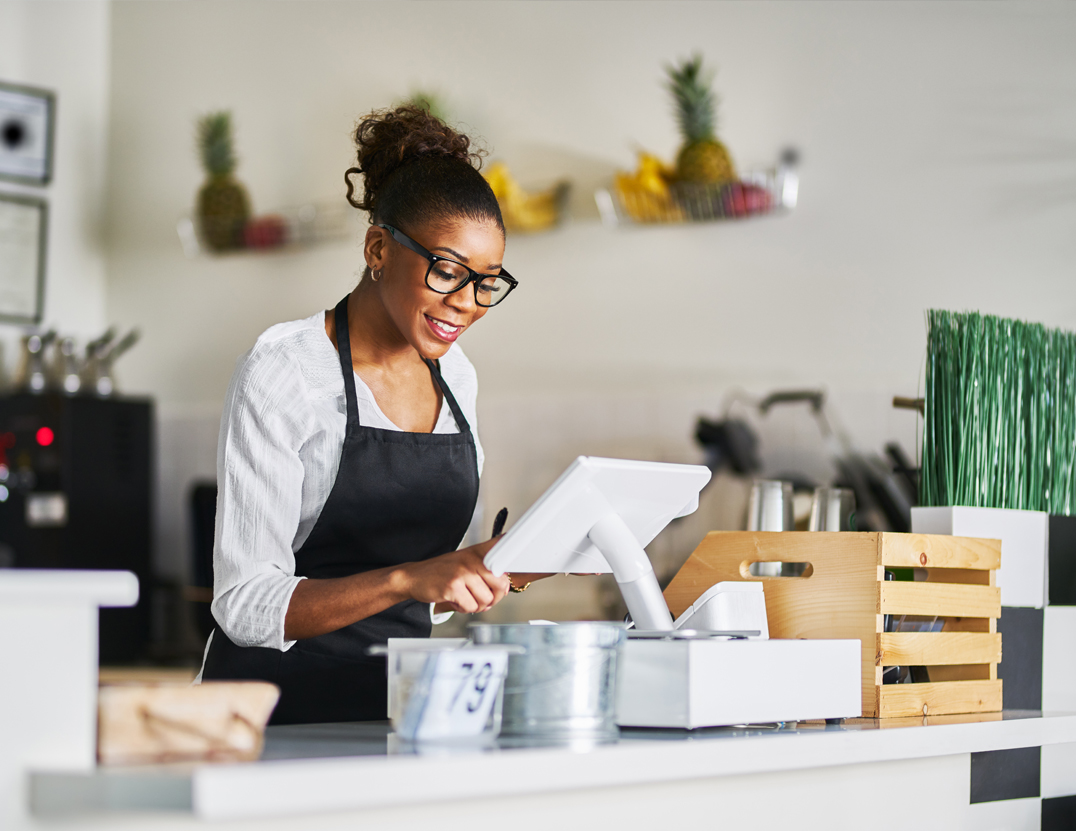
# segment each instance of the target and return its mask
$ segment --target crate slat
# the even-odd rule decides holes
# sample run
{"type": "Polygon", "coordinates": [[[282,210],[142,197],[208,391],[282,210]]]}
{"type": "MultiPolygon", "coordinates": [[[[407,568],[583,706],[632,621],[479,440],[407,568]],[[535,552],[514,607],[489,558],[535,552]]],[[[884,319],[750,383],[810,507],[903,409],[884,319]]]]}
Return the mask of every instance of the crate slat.
{"type": "Polygon", "coordinates": [[[880,605],[882,614],[936,615],[942,617],[973,617],[984,618],[1001,617],[1000,589],[996,587],[959,584],[901,582],[892,581],[880,583],[880,605]]]}
{"type": "Polygon", "coordinates": [[[1001,635],[953,632],[952,633],[884,633],[879,635],[879,662],[881,666],[917,665],[930,666],[953,664],[986,664],[999,662],[1001,658],[1001,635]]]}
{"type": "Polygon", "coordinates": [[[934,682],[984,680],[993,680],[997,678],[997,663],[977,664],[941,665],[928,667],[929,681],[934,682]]]}
{"type": "Polygon", "coordinates": [[[973,680],[936,683],[885,685],[880,689],[880,718],[998,711],[1002,709],[1002,680],[973,680]]]}
{"type": "Polygon", "coordinates": [[[993,570],[1000,567],[1001,541],[997,540],[917,534],[887,534],[882,534],[881,549],[882,565],[897,567],[952,568],[984,570],[993,570]]]}
{"type": "Polygon", "coordinates": [[[942,631],[948,632],[997,633],[997,618],[950,617],[945,619],[942,631]]]}
{"type": "Polygon", "coordinates": [[[924,569],[927,582],[944,583],[959,583],[981,585],[995,585],[994,579],[997,571],[988,571],[971,569],[935,568],[924,569]]]}

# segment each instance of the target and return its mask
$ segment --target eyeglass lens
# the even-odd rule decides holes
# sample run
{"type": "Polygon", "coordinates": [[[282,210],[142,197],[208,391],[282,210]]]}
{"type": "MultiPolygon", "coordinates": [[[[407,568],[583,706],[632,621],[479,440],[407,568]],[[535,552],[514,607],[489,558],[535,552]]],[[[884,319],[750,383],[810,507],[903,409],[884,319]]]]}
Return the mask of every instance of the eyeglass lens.
{"type": "MultiPolygon", "coordinates": [[[[470,278],[471,274],[470,270],[458,263],[448,260],[434,260],[429,266],[426,278],[427,285],[436,292],[446,294],[459,290],[470,278]]],[[[487,307],[495,305],[507,295],[512,285],[508,281],[496,275],[484,275],[475,284],[475,297],[478,305],[487,307]]]]}

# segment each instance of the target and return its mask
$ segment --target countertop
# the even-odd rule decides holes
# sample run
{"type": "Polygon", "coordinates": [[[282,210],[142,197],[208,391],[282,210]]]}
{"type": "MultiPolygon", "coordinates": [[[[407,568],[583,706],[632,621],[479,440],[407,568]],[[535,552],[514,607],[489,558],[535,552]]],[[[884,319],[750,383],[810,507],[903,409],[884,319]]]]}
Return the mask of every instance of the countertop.
{"type": "Polygon", "coordinates": [[[1076,713],[1005,712],[989,714],[882,720],[856,719],[837,724],[801,723],[693,730],[623,729],[618,740],[601,746],[583,742],[556,745],[502,740],[491,746],[407,746],[398,741],[387,722],[269,727],[261,760],[249,763],[100,768],[88,773],[37,773],[31,776],[32,810],[39,815],[88,811],[161,810],[186,812],[203,819],[248,819],[360,809],[478,797],[574,790],[912,759],[1076,742],[1076,713]]]}

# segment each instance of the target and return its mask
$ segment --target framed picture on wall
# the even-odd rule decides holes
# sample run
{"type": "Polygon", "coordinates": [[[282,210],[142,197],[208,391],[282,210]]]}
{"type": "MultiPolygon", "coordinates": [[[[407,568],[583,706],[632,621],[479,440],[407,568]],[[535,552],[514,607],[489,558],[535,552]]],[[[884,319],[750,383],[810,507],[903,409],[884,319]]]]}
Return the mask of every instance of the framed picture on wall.
{"type": "Polygon", "coordinates": [[[19,323],[38,324],[42,320],[46,261],[48,207],[45,201],[36,198],[0,192],[0,321],[19,323]]]}
{"type": "Polygon", "coordinates": [[[53,139],[55,112],[55,95],[45,90],[0,82],[0,179],[45,186],[50,180],[52,173],[53,139]]]}

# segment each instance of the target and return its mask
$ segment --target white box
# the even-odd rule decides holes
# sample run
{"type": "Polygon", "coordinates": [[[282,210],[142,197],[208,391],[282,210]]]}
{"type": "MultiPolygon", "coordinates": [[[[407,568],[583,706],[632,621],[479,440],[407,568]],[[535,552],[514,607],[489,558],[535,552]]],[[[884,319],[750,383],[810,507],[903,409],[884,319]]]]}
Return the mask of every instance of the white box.
{"type": "Polygon", "coordinates": [[[859,640],[721,640],[717,639],[659,640],[630,639],[625,643],[618,670],[617,722],[620,726],[690,728],[812,719],[859,717],[861,713],[861,644],[859,640]]]}
{"type": "Polygon", "coordinates": [[[1001,606],[1044,608],[1046,595],[1046,574],[1049,516],[1046,512],[955,506],[951,507],[918,507],[912,509],[912,529],[913,533],[936,534],[993,539],[1000,539],[1002,543],[1001,562],[996,581],[1001,591],[1001,606]]]}
{"type": "MultiPolygon", "coordinates": [[[[1076,606],[1048,606],[1044,612],[1042,702],[1042,710],[1049,712],[1076,712],[1076,606]]],[[[1073,772],[1076,781],[1076,768],[1073,772]]]]}

